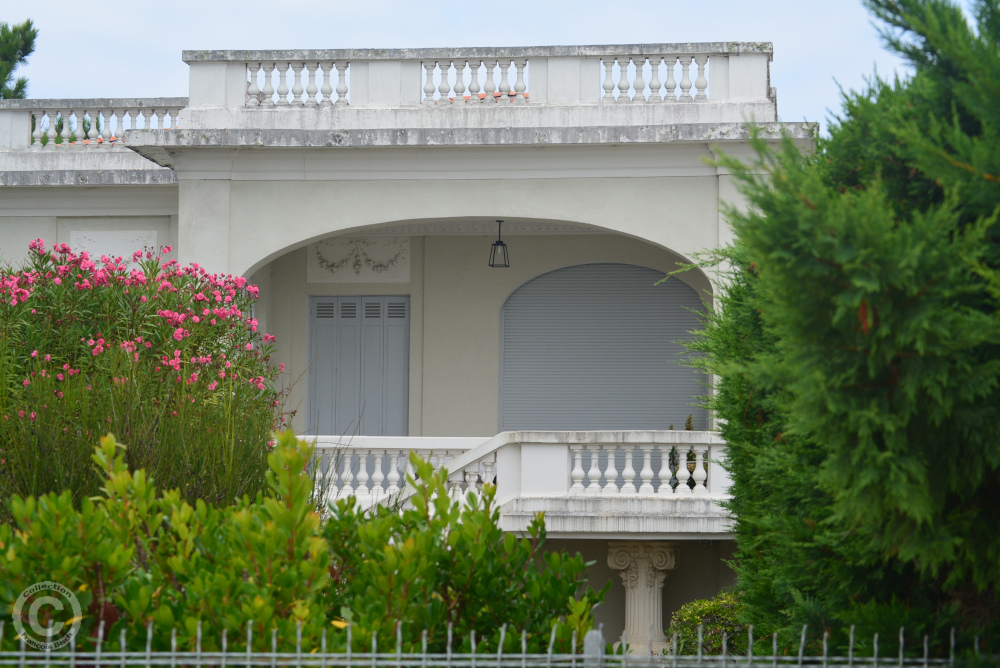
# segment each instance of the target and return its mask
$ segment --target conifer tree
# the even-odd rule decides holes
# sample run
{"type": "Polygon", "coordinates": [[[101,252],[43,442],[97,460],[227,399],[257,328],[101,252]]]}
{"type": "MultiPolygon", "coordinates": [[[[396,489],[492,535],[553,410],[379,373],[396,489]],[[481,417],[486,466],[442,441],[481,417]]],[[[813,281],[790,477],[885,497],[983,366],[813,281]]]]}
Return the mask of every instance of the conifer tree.
{"type": "Polygon", "coordinates": [[[15,80],[13,74],[17,67],[25,63],[27,58],[34,50],[34,43],[38,32],[29,19],[20,24],[9,25],[0,21],[0,99],[22,99],[26,97],[28,83],[26,77],[20,77],[15,80]]]}
{"type": "Polygon", "coordinates": [[[729,211],[737,242],[722,253],[731,265],[729,284],[697,345],[703,364],[721,379],[713,403],[730,446],[738,550],[737,567],[750,621],[793,634],[806,622],[818,631],[858,623],[860,638],[877,630],[891,638],[904,625],[915,641],[926,632],[945,642],[944,628],[956,622],[968,630],[1000,625],[1000,507],[1000,189],[1000,0],[973,2],[974,29],[955,3],[944,0],[867,0],[866,4],[885,25],[884,41],[914,64],[914,76],[889,82],[873,80],[865,91],[845,95],[843,111],[813,152],[803,154],[789,139],[776,148],[755,140],[758,162],[750,166],[724,156],[720,162],[735,173],[751,206],[748,211],[729,211]]]}

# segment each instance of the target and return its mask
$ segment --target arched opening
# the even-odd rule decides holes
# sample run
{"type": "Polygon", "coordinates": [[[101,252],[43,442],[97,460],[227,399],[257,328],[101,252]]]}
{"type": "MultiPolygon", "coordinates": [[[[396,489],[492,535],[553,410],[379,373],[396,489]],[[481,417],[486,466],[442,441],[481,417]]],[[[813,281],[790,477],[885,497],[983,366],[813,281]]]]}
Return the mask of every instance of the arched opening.
{"type": "Polygon", "coordinates": [[[684,363],[689,354],[680,342],[691,338],[690,332],[699,327],[697,312],[703,310],[701,298],[692,287],[674,277],[659,285],[665,274],[652,268],[620,263],[596,263],[571,266],[545,273],[521,285],[503,304],[500,371],[500,430],[530,429],[553,430],[642,429],[683,429],[689,414],[696,430],[707,427],[707,411],[694,405],[706,392],[704,375],[684,363]]]}

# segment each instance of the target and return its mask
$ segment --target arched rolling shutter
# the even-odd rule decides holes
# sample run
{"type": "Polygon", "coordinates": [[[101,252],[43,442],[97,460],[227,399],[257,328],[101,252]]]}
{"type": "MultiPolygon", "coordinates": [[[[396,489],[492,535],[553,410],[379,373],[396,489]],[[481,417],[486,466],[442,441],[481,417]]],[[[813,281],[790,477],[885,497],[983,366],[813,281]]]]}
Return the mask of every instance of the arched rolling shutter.
{"type": "Polygon", "coordinates": [[[703,309],[700,297],[693,288],[674,277],[660,285],[655,285],[665,274],[645,267],[610,263],[573,266],[541,275],[518,288],[503,306],[500,430],[531,429],[570,430],[683,428],[688,415],[694,415],[695,429],[706,429],[707,412],[692,405],[705,393],[704,375],[683,364],[688,354],[678,341],[691,338],[689,332],[700,328],[696,311],[703,309]]]}

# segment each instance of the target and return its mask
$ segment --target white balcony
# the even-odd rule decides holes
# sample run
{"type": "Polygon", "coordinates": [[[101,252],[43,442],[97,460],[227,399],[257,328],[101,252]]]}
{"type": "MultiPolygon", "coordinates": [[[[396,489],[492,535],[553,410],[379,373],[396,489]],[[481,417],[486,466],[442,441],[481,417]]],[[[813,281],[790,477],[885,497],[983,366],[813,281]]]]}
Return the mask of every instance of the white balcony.
{"type": "Polygon", "coordinates": [[[537,513],[544,512],[548,534],[554,538],[723,538],[731,531],[730,515],[719,503],[728,499],[729,477],[722,464],[726,456],[726,444],[712,431],[514,431],[488,438],[378,437],[317,437],[318,479],[325,487],[328,500],[354,495],[363,508],[379,502],[405,501],[411,491],[406,488],[410,452],[449,470],[449,493],[460,499],[470,492],[479,494],[484,483],[496,483],[501,525],[507,531],[523,532],[537,513]],[[677,466],[683,456],[688,465],[677,466]]]}

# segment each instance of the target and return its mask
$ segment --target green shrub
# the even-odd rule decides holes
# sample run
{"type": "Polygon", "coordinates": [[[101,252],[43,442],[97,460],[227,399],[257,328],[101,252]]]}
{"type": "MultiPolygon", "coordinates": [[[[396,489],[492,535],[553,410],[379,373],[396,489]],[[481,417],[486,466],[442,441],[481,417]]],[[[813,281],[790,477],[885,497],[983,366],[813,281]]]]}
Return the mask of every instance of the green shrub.
{"type": "Polygon", "coordinates": [[[89,464],[93,445],[101,434],[112,432],[130,446],[124,455],[131,470],[144,469],[167,487],[178,487],[186,500],[203,499],[214,505],[265,489],[266,451],[271,431],[277,426],[280,394],[271,387],[278,370],[270,361],[271,337],[258,335],[250,310],[257,291],[242,278],[209,274],[196,265],[182,266],[149,253],[136,253],[131,267],[124,259],[103,257],[96,263],[85,253],[75,254],[63,243],[49,251],[40,239],[31,244],[30,258],[22,268],[0,270],[0,463],[0,517],[10,517],[6,502],[12,494],[31,496],[67,490],[75,503],[98,492],[102,479],[89,464]]]}
{"type": "Polygon", "coordinates": [[[590,589],[578,600],[588,567],[579,554],[571,557],[559,551],[541,553],[546,531],[540,515],[529,525],[529,538],[519,538],[498,528],[499,509],[494,503],[495,487],[487,484],[480,499],[470,494],[464,506],[450,500],[446,488],[447,472],[434,472],[430,465],[412,456],[412,462],[421,482],[411,500],[412,508],[401,511],[378,506],[371,515],[357,512],[351,499],[338,502],[324,530],[331,548],[336,597],[344,607],[344,617],[358,624],[363,646],[370,646],[371,632],[391,637],[398,619],[410,648],[418,648],[424,630],[431,651],[444,651],[450,624],[455,635],[455,650],[470,651],[470,632],[475,632],[479,651],[497,651],[501,626],[509,625],[504,651],[520,651],[520,631],[527,631],[528,651],[546,651],[553,621],[565,617],[557,635],[557,651],[569,652],[574,629],[581,647],[583,635],[592,627],[591,607],[603,600],[604,593],[590,589]]]}
{"type": "Polygon", "coordinates": [[[746,655],[748,646],[747,626],[741,621],[744,614],[744,607],[739,594],[732,592],[723,592],[711,599],[696,600],[685,604],[672,615],[667,635],[678,634],[678,654],[697,654],[699,626],[702,626],[703,650],[705,654],[722,654],[723,633],[727,635],[727,653],[737,655],[746,655]]]}
{"type": "MultiPolygon", "coordinates": [[[[152,626],[152,648],[169,649],[174,630],[180,650],[194,650],[200,621],[203,651],[219,651],[225,630],[230,648],[245,649],[248,621],[252,626],[254,651],[268,651],[275,632],[279,651],[293,651],[299,624],[305,651],[319,647],[326,628],[328,651],[343,651],[348,643],[344,620],[351,620],[354,651],[370,649],[373,632],[393,648],[396,622],[401,622],[407,648],[420,647],[422,630],[428,631],[431,648],[444,648],[448,622],[454,622],[455,650],[469,645],[468,633],[477,633],[479,652],[496,647],[500,625],[510,623],[506,649],[513,651],[520,646],[520,630],[526,630],[530,651],[546,649],[553,623],[561,618],[558,651],[568,651],[573,630],[581,637],[592,625],[591,609],[602,596],[591,592],[578,599],[586,566],[581,558],[552,553],[536,563],[545,532],[539,517],[527,539],[500,533],[490,486],[479,502],[471,495],[464,507],[445,493],[446,472],[433,472],[426,463],[415,461],[420,478],[413,509],[400,513],[382,509],[370,516],[355,511],[351,500],[337,503],[325,528],[311,499],[313,482],[307,470],[312,448],[285,432],[269,455],[268,492],[222,507],[184,501],[177,490],[158,495],[143,470],[131,474],[125,464],[125,449],[110,436],[103,439],[93,458],[106,477],[102,496],[74,506],[69,491],[12,500],[13,525],[0,525],[0,609],[9,610],[22,591],[36,582],[55,581],[76,592],[84,612],[75,644],[92,650],[100,623],[105,622],[105,649],[118,649],[121,630],[125,630],[127,650],[145,649],[147,624],[152,626]]],[[[68,606],[54,622],[67,622],[73,613],[68,606]]],[[[42,614],[56,614],[51,606],[43,606],[42,614]]]]}

